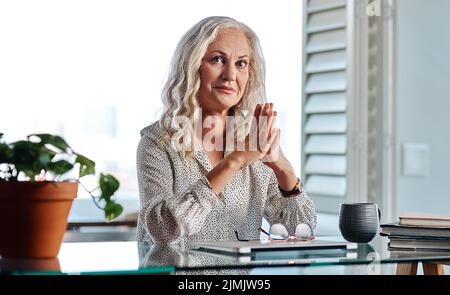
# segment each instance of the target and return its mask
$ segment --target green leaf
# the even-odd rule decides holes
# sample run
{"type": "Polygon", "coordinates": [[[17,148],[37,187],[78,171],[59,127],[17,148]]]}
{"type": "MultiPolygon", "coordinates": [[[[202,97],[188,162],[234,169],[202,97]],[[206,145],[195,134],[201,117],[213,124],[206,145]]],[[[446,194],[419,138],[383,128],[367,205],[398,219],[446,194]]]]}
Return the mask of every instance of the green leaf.
{"type": "Polygon", "coordinates": [[[6,144],[0,143],[0,163],[10,163],[11,160],[14,154],[14,153],[10,146],[6,144]]]}
{"type": "Polygon", "coordinates": [[[73,169],[73,164],[70,163],[64,160],[59,160],[61,161],[53,162],[49,163],[48,168],[48,170],[53,172],[58,175],[61,175],[66,173],[73,169]]]}
{"type": "Polygon", "coordinates": [[[108,174],[106,175],[102,173],[101,173],[99,181],[101,192],[101,196],[99,197],[107,202],[108,202],[113,194],[116,192],[119,187],[119,181],[113,176],[108,174]]]}
{"type": "Polygon", "coordinates": [[[118,217],[123,211],[123,207],[119,204],[115,203],[114,201],[111,201],[107,202],[105,207],[104,209],[105,215],[105,219],[109,221],[114,219],[118,217]]]}
{"type": "Polygon", "coordinates": [[[37,175],[39,175],[40,171],[39,172],[32,169],[30,169],[24,168],[20,169],[16,167],[18,171],[22,171],[26,176],[30,177],[31,180],[34,180],[34,177],[37,175]]]}
{"type": "Polygon", "coordinates": [[[11,147],[18,155],[23,154],[25,155],[29,153],[26,153],[32,150],[35,151],[40,148],[39,147],[37,144],[27,141],[21,140],[11,144],[11,147]]]}
{"type": "Polygon", "coordinates": [[[76,159],[75,162],[80,164],[80,168],[79,175],[80,178],[84,176],[89,175],[95,174],[95,162],[83,156],[78,154],[76,159]]]}
{"type": "Polygon", "coordinates": [[[56,135],[46,134],[33,134],[28,136],[28,138],[35,136],[41,139],[41,141],[39,144],[43,145],[48,144],[52,145],[62,151],[66,152],[68,147],[70,147],[62,137],[56,135]]]}
{"type": "Polygon", "coordinates": [[[35,143],[26,141],[18,141],[11,144],[14,153],[9,162],[14,165],[18,172],[22,171],[29,177],[33,179],[35,175],[39,175],[42,169],[46,168],[41,162],[40,158],[41,152],[40,153],[41,146],[35,143]]]}
{"type": "Polygon", "coordinates": [[[41,152],[41,154],[39,156],[39,161],[42,166],[43,166],[43,169],[47,170],[49,165],[50,165],[51,161],[53,158],[55,154],[50,151],[46,149],[42,149],[41,152]]]}
{"type": "Polygon", "coordinates": [[[106,220],[111,220],[119,216],[123,212],[123,207],[119,204],[118,204],[113,200],[111,200],[111,196],[118,190],[120,184],[118,180],[112,175],[100,173],[99,185],[101,190],[101,194],[100,199],[105,200],[106,204],[104,208],[105,216],[106,220]]]}

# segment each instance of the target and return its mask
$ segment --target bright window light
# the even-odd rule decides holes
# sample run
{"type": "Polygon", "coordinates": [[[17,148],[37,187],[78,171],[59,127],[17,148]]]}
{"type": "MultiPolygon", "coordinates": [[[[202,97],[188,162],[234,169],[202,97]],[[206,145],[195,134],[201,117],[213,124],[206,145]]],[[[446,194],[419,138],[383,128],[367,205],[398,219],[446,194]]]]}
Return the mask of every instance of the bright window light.
{"type": "MultiPolygon", "coordinates": [[[[137,210],[138,198],[137,178],[135,165],[136,149],[142,128],[157,120],[162,106],[160,96],[172,54],[179,39],[190,27],[203,18],[212,15],[230,16],[249,25],[259,36],[267,64],[267,75],[266,80],[268,100],[274,103],[279,113],[279,125],[282,130],[282,148],[299,175],[300,169],[301,77],[302,1],[294,0],[269,1],[265,0],[231,0],[225,1],[199,0],[134,1],[88,0],[69,1],[57,0],[25,1],[0,1],[0,131],[8,142],[36,132],[55,133],[63,136],[76,151],[94,160],[98,170],[110,172],[120,180],[121,187],[117,195],[119,199],[132,200],[127,211],[137,210]]],[[[79,199],[89,197],[80,190],[79,199]]]]}

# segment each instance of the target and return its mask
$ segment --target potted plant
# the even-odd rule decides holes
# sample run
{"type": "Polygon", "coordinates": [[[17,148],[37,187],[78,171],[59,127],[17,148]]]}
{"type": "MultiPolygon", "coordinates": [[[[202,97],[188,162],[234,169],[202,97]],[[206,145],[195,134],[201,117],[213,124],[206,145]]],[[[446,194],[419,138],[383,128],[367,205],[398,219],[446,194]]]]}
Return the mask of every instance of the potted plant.
{"type": "Polygon", "coordinates": [[[91,190],[87,189],[80,180],[89,175],[95,175],[95,162],[74,151],[61,136],[47,134],[34,134],[27,136],[25,140],[8,143],[4,143],[0,132],[0,256],[7,258],[54,258],[58,254],[67,225],[68,216],[73,200],[77,195],[79,184],[89,192],[96,206],[104,212],[107,222],[119,216],[123,209],[121,205],[115,202],[113,195],[119,187],[119,181],[111,175],[100,173],[98,180],[98,187],[91,190]],[[78,169],[79,174],[77,178],[64,179],[64,175],[74,169],[78,169]]]}

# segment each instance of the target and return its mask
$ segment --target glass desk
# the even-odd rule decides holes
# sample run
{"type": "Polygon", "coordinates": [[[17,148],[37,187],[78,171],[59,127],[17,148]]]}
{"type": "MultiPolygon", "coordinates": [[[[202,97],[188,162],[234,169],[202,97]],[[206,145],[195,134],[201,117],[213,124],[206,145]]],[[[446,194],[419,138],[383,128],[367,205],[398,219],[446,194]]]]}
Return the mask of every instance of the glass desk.
{"type": "MultiPolygon", "coordinates": [[[[352,250],[336,249],[257,252],[249,256],[237,256],[199,251],[191,248],[187,245],[178,245],[166,246],[132,241],[116,242],[67,242],[63,243],[57,259],[27,260],[0,259],[0,272],[10,274],[157,274],[252,274],[253,270],[263,268],[267,270],[267,274],[277,274],[280,267],[309,268],[315,268],[319,274],[322,266],[349,265],[354,266],[358,265],[365,268],[367,274],[380,274],[380,266],[387,264],[398,264],[397,272],[406,273],[412,273],[419,262],[429,265],[440,265],[435,263],[450,263],[450,252],[441,253],[415,252],[390,252],[387,248],[388,238],[378,236],[368,244],[359,244],[357,249],[352,250]]],[[[338,241],[343,239],[339,237],[322,237],[317,239],[338,241]]]]}

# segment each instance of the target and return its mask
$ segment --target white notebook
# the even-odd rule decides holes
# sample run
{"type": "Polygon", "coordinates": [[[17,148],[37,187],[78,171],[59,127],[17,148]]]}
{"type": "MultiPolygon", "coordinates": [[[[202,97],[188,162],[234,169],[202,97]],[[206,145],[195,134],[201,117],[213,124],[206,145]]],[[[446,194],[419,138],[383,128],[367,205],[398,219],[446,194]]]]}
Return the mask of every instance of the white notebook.
{"type": "Polygon", "coordinates": [[[195,248],[201,249],[218,251],[239,254],[247,254],[260,251],[269,251],[315,249],[357,249],[357,243],[333,241],[319,240],[309,240],[305,241],[293,240],[282,241],[256,240],[250,241],[224,241],[202,242],[194,242],[190,244],[195,248]]]}

